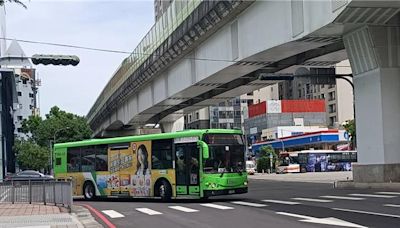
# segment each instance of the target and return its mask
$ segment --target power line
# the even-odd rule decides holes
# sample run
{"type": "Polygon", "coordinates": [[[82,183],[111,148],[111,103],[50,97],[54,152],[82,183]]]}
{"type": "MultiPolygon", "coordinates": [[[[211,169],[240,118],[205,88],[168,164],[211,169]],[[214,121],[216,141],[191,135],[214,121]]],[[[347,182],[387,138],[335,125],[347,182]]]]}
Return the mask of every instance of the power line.
{"type": "Polygon", "coordinates": [[[28,40],[14,39],[2,37],[0,37],[0,39],[5,40],[14,40],[19,42],[35,44],[48,45],[53,46],[57,46],[71,48],[88,50],[95,51],[107,52],[123,54],[131,54],[131,52],[122,51],[106,49],[94,48],[81,46],[65,44],[53,43],[49,42],[35,41],[28,40]]]}
{"type": "MultiPolygon", "coordinates": [[[[134,55],[152,55],[147,53],[130,52],[117,50],[105,49],[88,47],[75,45],[64,44],[48,42],[36,41],[29,40],[15,39],[0,37],[0,39],[4,40],[8,40],[12,41],[13,40],[24,43],[36,44],[54,46],[64,47],[94,51],[123,54],[134,55]]],[[[230,62],[235,63],[240,61],[229,60],[219,59],[202,58],[198,58],[184,57],[184,59],[189,59],[203,61],[225,62],[230,62]]],[[[162,56],[160,55],[156,55],[160,57],[162,56]]]]}

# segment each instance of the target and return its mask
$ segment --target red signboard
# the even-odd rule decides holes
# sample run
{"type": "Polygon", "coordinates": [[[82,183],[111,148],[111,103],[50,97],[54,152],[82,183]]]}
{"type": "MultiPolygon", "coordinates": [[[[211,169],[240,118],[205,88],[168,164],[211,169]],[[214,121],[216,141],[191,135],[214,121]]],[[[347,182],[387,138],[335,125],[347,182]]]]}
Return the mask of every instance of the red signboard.
{"type": "Polygon", "coordinates": [[[249,106],[248,109],[249,118],[255,117],[256,116],[261,115],[266,113],[266,103],[265,101],[257,104],[254,104],[249,106]]]}
{"type": "Polygon", "coordinates": [[[283,100],[281,101],[282,111],[283,113],[304,112],[325,112],[325,100],[320,99],[322,100],[283,100]]]}

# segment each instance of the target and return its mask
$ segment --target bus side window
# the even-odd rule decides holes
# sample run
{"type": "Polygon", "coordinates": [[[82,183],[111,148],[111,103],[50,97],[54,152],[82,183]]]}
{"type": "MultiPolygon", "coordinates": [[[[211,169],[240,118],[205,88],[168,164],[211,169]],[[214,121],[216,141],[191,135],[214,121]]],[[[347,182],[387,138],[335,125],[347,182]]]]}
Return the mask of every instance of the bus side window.
{"type": "Polygon", "coordinates": [[[80,172],[81,166],[80,148],[68,148],[67,153],[67,171],[70,172],[80,172]]]}
{"type": "Polygon", "coordinates": [[[61,158],[56,158],[55,163],[56,166],[60,166],[62,162],[61,158]]]}
{"type": "Polygon", "coordinates": [[[81,148],[81,171],[84,172],[91,172],[94,170],[95,166],[95,153],[94,146],[88,146],[90,147],[85,147],[81,148]]]}
{"type": "Polygon", "coordinates": [[[95,163],[95,170],[98,171],[108,171],[108,151],[107,145],[99,145],[95,147],[95,156],[96,154],[95,163]]]}
{"type": "Polygon", "coordinates": [[[173,159],[172,156],[172,139],[166,139],[164,140],[153,140],[152,143],[152,154],[151,152],[152,161],[151,163],[152,169],[172,169],[172,163],[173,159]]]}

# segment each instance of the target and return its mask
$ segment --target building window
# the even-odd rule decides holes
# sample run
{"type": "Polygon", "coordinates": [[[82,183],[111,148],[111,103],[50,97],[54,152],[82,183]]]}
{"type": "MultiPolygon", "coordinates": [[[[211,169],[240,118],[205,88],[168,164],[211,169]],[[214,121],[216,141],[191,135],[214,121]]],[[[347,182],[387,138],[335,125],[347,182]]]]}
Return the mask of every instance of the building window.
{"type": "Polygon", "coordinates": [[[196,112],[196,118],[198,121],[199,117],[199,112],[196,112]]]}
{"type": "Polygon", "coordinates": [[[335,124],[336,120],[336,116],[332,116],[331,118],[330,116],[330,125],[333,126],[335,124]]]}
{"type": "Polygon", "coordinates": [[[22,128],[17,128],[17,132],[22,133],[22,131],[23,133],[22,128]]]}
{"type": "Polygon", "coordinates": [[[331,92],[328,94],[329,100],[330,101],[337,99],[336,98],[334,90],[333,92],[331,92]]]}
{"type": "Polygon", "coordinates": [[[22,92],[19,91],[18,94],[18,96],[22,96],[22,92]]]}
{"type": "Polygon", "coordinates": [[[248,96],[253,96],[253,92],[249,92],[251,93],[247,93],[248,96]]]}
{"type": "Polygon", "coordinates": [[[335,113],[336,111],[336,104],[332,104],[327,107],[329,107],[328,110],[329,108],[329,113],[335,113]]]}
{"type": "Polygon", "coordinates": [[[29,97],[32,98],[34,97],[34,94],[33,93],[29,93],[29,97]]]}
{"type": "Polygon", "coordinates": [[[17,119],[20,121],[22,121],[22,116],[17,116],[17,119]]]}
{"type": "Polygon", "coordinates": [[[325,95],[323,94],[321,94],[321,99],[325,99],[325,95]]]}

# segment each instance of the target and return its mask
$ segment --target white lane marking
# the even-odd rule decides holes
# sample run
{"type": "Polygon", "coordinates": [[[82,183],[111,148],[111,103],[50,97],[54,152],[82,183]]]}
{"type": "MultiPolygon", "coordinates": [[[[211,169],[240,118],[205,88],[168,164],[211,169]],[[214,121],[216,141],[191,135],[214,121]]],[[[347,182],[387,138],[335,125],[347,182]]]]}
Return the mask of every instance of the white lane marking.
{"type": "Polygon", "coordinates": [[[136,208],[137,211],[150,215],[158,215],[163,213],[147,208],[136,208]]]}
{"type": "Polygon", "coordinates": [[[116,211],[112,210],[102,210],[103,213],[107,215],[111,218],[120,218],[125,217],[124,215],[116,211]]]}
{"type": "Polygon", "coordinates": [[[190,208],[179,206],[167,206],[170,208],[176,210],[190,213],[193,212],[197,212],[199,211],[191,208],[190,208]]]}
{"type": "Polygon", "coordinates": [[[199,204],[202,206],[213,208],[223,210],[235,209],[232,207],[230,207],[216,204],[208,203],[204,204],[199,204]]]}
{"type": "Polygon", "coordinates": [[[367,227],[356,224],[332,217],[324,218],[319,218],[308,216],[290,213],[284,212],[276,212],[276,214],[289,216],[302,219],[298,221],[304,222],[320,224],[324,224],[329,225],[347,227],[364,228],[368,228],[367,227]]]}
{"type": "Polygon", "coordinates": [[[317,199],[311,198],[291,198],[294,200],[304,201],[315,202],[325,203],[334,202],[331,200],[317,199]]]}
{"type": "Polygon", "coordinates": [[[264,207],[268,205],[262,204],[254,203],[242,201],[232,201],[231,203],[239,205],[247,206],[256,207],[264,207]]]}
{"type": "Polygon", "coordinates": [[[365,198],[353,197],[338,196],[334,196],[328,195],[326,196],[319,196],[323,198],[336,199],[351,200],[365,200],[365,198]]]}
{"type": "Polygon", "coordinates": [[[393,198],[397,196],[387,195],[383,195],[367,194],[350,194],[348,195],[355,196],[366,197],[381,198],[393,198]]]}
{"type": "Polygon", "coordinates": [[[391,195],[400,195],[400,192],[374,192],[377,194],[383,194],[386,195],[384,194],[391,195]]]}
{"type": "Polygon", "coordinates": [[[400,208],[400,205],[398,204],[385,204],[382,206],[391,207],[396,207],[400,208]]]}
{"type": "Polygon", "coordinates": [[[262,200],[263,202],[274,203],[278,204],[293,205],[297,205],[302,203],[289,201],[273,200],[262,200]]]}
{"type": "Polygon", "coordinates": [[[359,213],[361,214],[365,214],[381,216],[387,217],[400,218],[400,215],[386,214],[382,213],[372,212],[357,210],[348,209],[338,208],[331,208],[334,210],[349,212],[359,213]]]}

